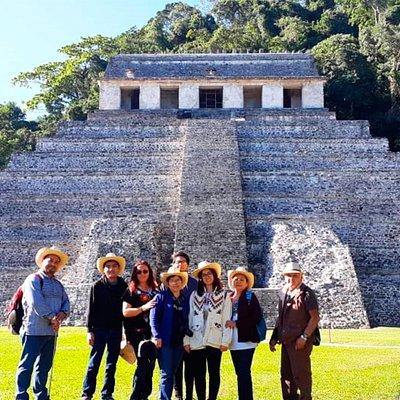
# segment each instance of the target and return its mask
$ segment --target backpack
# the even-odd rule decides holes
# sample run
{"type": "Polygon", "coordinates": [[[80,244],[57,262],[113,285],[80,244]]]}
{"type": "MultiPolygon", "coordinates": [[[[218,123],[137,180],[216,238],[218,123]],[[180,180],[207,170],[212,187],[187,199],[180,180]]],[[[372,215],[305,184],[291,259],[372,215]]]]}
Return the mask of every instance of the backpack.
{"type": "MultiPolygon", "coordinates": [[[[263,315],[263,312],[261,308],[261,317],[259,321],[257,322],[256,327],[260,342],[265,340],[266,338],[267,327],[265,319],[263,315]]],[[[249,305],[250,303],[253,292],[249,291],[246,292],[246,298],[249,305]]]]}
{"type": "MultiPolygon", "coordinates": [[[[22,323],[24,315],[23,304],[22,306],[23,290],[22,285],[18,287],[18,288],[13,295],[5,312],[7,321],[7,325],[10,332],[14,335],[18,335],[22,326],[22,323]]],[[[39,279],[41,291],[43,288],[43,278],[38,274],[35,274],[39,279]]]]}

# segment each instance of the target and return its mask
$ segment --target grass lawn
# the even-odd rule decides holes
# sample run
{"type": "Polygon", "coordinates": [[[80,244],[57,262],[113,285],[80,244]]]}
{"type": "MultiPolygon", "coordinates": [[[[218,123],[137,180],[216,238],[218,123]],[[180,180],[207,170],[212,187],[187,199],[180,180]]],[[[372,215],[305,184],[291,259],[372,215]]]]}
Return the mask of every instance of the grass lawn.
{"type": "MultiPolygon", "coordinates": [[[[329,334],[327,330],[322,331],[323,345],[314,349],[312,357],[314,386],[313,385],[314,400],[400,400],[400,329],[392,328],[377,328],[368,330],[335,330],[331,332],[332,343],[329,343],[329,334]]],[[[65,400],[80,399],[82,382],[88,359],[89,349],[85,342],[86,334],[84,328],[63,327],[60,334],[54,368],[52,400],[65,400]]],[[[257,348],[253,366],[254,399],[259,400],[280,400],[279,365],[279,351],[272,354],[264,343],[257,348]]],[[[5,327],[0,327],[0,400],[12,400],[14,396],[14,377],[21,350],[19,338],[9,334],[5,327]]],[[[225,353],[223,357],[221,386],[219,400],[236,400],[236,380],[229,353],[225,353]]],[[[119,359],[115,397],[116,400],[128,400],[134,367],[119,359]]],[[[153,392],[150,399],[157,400],[158,370],[156,366],[153,392]]],[[[102,371],[99,376],[99,385],[101,389],[102,371]]]]}

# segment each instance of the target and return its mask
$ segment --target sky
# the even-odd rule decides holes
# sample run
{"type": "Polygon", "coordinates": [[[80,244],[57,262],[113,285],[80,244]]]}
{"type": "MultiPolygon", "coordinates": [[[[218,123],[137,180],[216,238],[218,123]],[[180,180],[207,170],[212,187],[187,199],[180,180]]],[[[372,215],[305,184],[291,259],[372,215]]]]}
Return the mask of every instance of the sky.
{"type": "MultiPolygon", "coordinates": [[[[141,27],[167,4],[175,1],[151,0],[5,0],[0,0],[0,104],[10,101],[14,102],[24,110],[23,102],[28,100],[37,92],[37,88],[26,88],[13,85],[11,79],[21,72],[30,71],[38,65],[62,59],[57,50],[65,45],[78,42],[80,38],[100,34],[104,36],[115,36],[127,30],[133,26],[141,27]]],[[[185,0],[187,4],[201,6],[203,0],[185,0]]],[[[43,113],[43,109],[26,114],[32,119],[43,113]]]]}

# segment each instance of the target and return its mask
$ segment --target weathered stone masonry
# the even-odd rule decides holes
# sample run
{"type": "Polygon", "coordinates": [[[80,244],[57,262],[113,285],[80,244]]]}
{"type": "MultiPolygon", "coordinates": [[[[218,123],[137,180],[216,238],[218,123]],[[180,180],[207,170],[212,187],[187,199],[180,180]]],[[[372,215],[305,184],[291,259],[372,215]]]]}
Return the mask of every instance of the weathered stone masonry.
{"type": "MultiPolygon", "coordinates": [[[[95,266],[96,258],[112,250],[127,257],[130,266],[137,257],[146,258],[159,270],[167,268],[171,251],[180,248],[187,249],[196,264],[205,258],[220,261],[225,270],[246,264],[255,274],[257,290],[267,310],[269,321],[273,323],[275,288],[283,282],[279,272],[288,260],[298,260],[306,271],[306,280],[318,291],[324,324],[343,327],[358,327],[372,325],[399,325],[399,218],[399,156],[389,153],[385,139],[371,139],[366,121],[337,121],[334,114],[320,108],[200,109],[186,106],[191,109],[190,119],[182,119],[177,110],[101,110],[90,115],[88,121],[61,123],[54,138],[40,140],[35,153],[14,155],[8,168],[0,174],[0,268],[4,277],[0,287],[0,301],[4,303],[27,274],[34,269],[34,255],[40,246],[55,244],[67,250],[71,256],[71,263],[62,274],[74,306],[72,324],[82,323],[90,284],[98,276],[95,266]]],[[[182,83],[181,90],[191,91],[193,104],[199,101],[198,92],[182,83]]],[[[306,57],[300,55],[299,64],[308,62],[306,57]]],[[[255,91],[262,97],[267,93],[255,91]]]]}

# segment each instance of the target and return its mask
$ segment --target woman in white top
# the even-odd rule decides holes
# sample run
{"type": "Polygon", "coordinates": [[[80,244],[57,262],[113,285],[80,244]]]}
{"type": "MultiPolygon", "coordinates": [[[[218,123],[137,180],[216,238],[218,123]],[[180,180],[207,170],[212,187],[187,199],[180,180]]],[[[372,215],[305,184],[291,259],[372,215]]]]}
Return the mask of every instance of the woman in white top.
{"type": "Polygon", "coordinates": [[[217,400],[220,383],[220,368],[222,352],[227,350],[232,336],[232,329],[226,326],[226,322],[231,318],[231,300],[223,288],[220,280],[221,272],[221,266],[217,263],[202,261],[192,275],[198,278],[198,289],[192,293],[190,300],[189,328],[194,334],[190,337],[185,335],[184,342],[185,351],[189,353],[189,364],[187,369],[191,375],[185,377],[187,385],[186,390],[186,400],[191,400],[193,396],[193,380],[194,380],[198,400],[206,400],[206,367],[208,367],[209,379],[209,387],[208,400],[217,400]],[[191,377],[192,384],[188,383],[191,377]]]}
{"type": "Polygon", "coordinates": [[[255,349],[259,341],[259,337],[256,326],[262,317],[262,311],[256,295],[250,290],[254,284],[254,275],[241,266],[236,269],[228,272],[228,279],[229,285],[233,292],[230,297],[232,304],[232,317],[230,321],[227,321],[226,326],[233,329],[232,339],[230,346],[231,356],[237,377],[238,395],[238,400],[253,400],[253,393],[251,373],[251,365],[255,349]]]}

